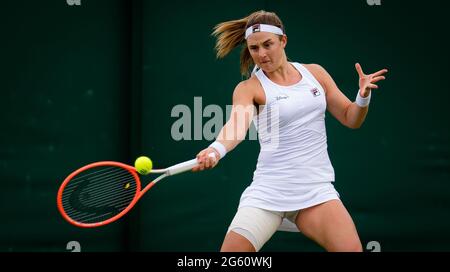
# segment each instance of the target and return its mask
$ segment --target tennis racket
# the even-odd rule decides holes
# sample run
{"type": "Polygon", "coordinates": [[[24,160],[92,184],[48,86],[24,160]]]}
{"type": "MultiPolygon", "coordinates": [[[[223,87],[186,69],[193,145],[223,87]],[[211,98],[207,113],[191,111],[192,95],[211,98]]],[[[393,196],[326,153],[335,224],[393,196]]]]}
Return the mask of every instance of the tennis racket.
{"type": "MultiPolygon", "coordinates": [[[[141,190],[141,182],[137,170],[133,167],[119,162],[109,161],[96,162],[87,165],[71,173],[63,182],[58,190],[57,199],[57,206],[59,211],[65,220],[78,227],[89,228],[104,226],[117,220],[126,214],[137,202],[142,196],[158,182],[166,177],[175,175],[190,170],[199,164],[196,158],[172,166],[164,169],[152,169],[149,173],[161,174],[141,190]]],[[[211,152],[208,156],[215,158],[215,154],[211,152]]]]}

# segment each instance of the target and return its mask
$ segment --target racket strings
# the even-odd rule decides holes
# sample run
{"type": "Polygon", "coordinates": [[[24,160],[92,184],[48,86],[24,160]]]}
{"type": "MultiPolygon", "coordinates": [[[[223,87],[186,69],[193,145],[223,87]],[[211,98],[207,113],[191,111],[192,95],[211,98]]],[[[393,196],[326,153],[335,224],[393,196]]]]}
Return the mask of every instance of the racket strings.
{"type": "MultiPolygon", "coordinates": [[[[108,176],[104,176],[101,178],[89,178],[92,184],[90,188],[91,191],[95,192],[99,192],[102,194],[110,194],[114,192],[110,191],[100,190],[100,187],[105,187],[105,182],[114,182],[114,180],[119,179],[123,180],[123,183],[128,182],[130,182],[134,180],[134,178],[132,175],[131,178],[129,173],[125,173],[123,172],[119,174],[112,174],[112,173],[108,176]]],[[[72,185],[71,182],[67,187],[66,185],[66,189],[75,189],[73,188],[81,183],[79,182],[78,181],[76,185],[72,185]]],[[[122,188],[119,187],[114,189],[116,189],[116,191],[122,191],[122,188]]]]}
{"type": "Polygon", "coordinates": [[[81,223],[95,223],[104,221],[115,216],[128,207],[136,195],[137,185],[135,178],[128,170],[120,167],[108,166],[100,166],[84,171],[83,174],[74,177],[65,187],[62,194],[62,205],[64,210],[69,217],[74,220],[81,223]]]}
{"type": "Polygon", "coordinates": [[[105,177],[109,178],[114,176],[114,174],[128,174],[123,171],[126,170],[118,167],[104,167],[104,169],[100,170],[93,171],[92,173],[85,174],[81,176],[74,178],[69,182],[71,183],[67,185],[66,188],[74,187],[75,186],[79,183],[84,181],[84,180],[88,178],[91,179],[101,179],[101,177],[105,177]]]}
{"type": "MultiPolygon", "coordinates": [[[[85,206],[89,206],[93,208],[100,208],[105,206],[103,205],[108,205],[114,198],[115,206],[121,207],[123,205],[127,206],[129,203],[128,199],[126,197],[128,196],[129,192],[122,189],[119,189],[115,190],[110,190],[106,192],[96,194],[95,190],[92,194],[89,194],[89,200],[82,200],[82,204],[85,206]],[[124,199],[122,200],[124,201],[120,202],[116,199],[124,199]]],[[[69,201],[64,201],[63,204],[69,204],[69,201]]],[[[133,182],[135,180],[130,178],[129,182],[133,182]]]]}
{"type": "MultiPolygon", "coordinates": [[[[91,185],[89,189],[92,194],[90,194],[91,198],[98,202],[103,199],[101,197],[105,195],[114,196],[118,196],[112,193],[128,192],[128,190],[124,191],[122,187],[114,186],[110,186],[115,180],[120,179],[125,185],[130,182],[134,181],[134,177],[127,173],[122,172],[121,174],[111,174],[108,176],[100,178],[94,178],[90,177],[88,179],[92,185],[91,185]]],[[[70,184],[65,188],[69,190],[71,189],[75,189],[75,186],[80,185],[78,181],[76,185],[70,184]]],[[[68,199],[64,200],[63,199],[63,203],[67,203],[68,199]]],[[[86,180],[83,181],[86,182],[86,180]]]]}

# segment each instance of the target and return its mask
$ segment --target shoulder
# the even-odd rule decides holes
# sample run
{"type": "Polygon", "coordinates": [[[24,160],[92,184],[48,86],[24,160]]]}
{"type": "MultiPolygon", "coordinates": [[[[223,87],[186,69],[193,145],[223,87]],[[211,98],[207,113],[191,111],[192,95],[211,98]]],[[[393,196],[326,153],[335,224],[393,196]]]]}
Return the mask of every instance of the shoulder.
{"type": "Polygon", "coordinates": [[[246,80],[244,80],[237,84],[234,91],[233,96],[249,96],[254,97],[256,94],[260,85],[259,80],[253,74],[253,76],[246,80]]]}
{"type": "Polygon", "coordinates": [[[330,75],[325,69],[325,68],[318,64],[303,64],[303,65],[316,79],[322,86],[325,90],[326,91],[330,88],[327,88],[334,85],[334,81],[330,75]]]}
{"type": "Polygon", "coordinates": [[[265,96],[263,88],[261,84],[255,75],[246,80],[240,82],[236,87],[233,93],[233,103],[246,104],[259,104],[257,105],[265,104],[265,96]]]}
{"type": "Polygon", "coordinates": [[[260,86],[260,82],[259,81],[255,75],[252,75],[251,77],[247,79],[240,82],[236,87],[236,88],[243,89],[254,89],[259,87],[260,86]]]}
{"type": "Polygon", "coordinates": [[[322,66],[318,64],[313,63],[311,64],[301,64],[307,69],[318,79],[318,77],[322,78],[327,72],[326,71],[322,66]]]}

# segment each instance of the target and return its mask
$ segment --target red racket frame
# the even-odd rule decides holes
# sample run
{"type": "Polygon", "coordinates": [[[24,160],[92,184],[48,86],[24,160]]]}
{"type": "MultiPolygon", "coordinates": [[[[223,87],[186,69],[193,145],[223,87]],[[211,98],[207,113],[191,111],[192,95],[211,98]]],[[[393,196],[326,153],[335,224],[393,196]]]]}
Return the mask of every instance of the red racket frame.
{"type": "Polygon", "coordinates": [[[117,220],[127,213],[136,203],[142,195],[152,187],[155,183],[148,184],[146,188],[141,193],[141,182],[139,177],[134,167],[122,163],[111,161],[102,161],[89,164],[75,171],[68,176],[63,182],[60,187],[58,191],[57,198],[57,206],[59,211],[65,220],[74,225],[78,227],[87,228],[91,228],[103,226],[107,224],[111,223],[117,220]],[[134,178],[136,182],[136,190],[135,195],[133,199],[129,205],[122,211],[118,214],[111,218],[101,222],[93,223],[81,223],[74,220],[69,217],[64,210],[62,203],[62,195],[64,190],[66,186],[70,181],[73,178],[82,172],[93,168],[100,167],[105,167],[108,166],[119,167],[126,170],[131,173],[134,178]]]}

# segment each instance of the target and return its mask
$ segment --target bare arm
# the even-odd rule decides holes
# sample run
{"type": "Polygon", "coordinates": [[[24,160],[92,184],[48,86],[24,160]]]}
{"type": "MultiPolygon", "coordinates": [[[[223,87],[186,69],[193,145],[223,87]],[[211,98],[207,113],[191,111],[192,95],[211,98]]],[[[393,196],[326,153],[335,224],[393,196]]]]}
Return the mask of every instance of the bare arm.
{"type": "MultiPolygon", "coordinates": [[[[350,101],[340,90],[332,78],[324,68],[316,64],[307,65],[308,68],[321,83],[326,92],[327,106],[328,111],[341,123],[347,127],[355,129],[361,127],[365,119],[368,112],[368,106],[364,107],[361,107],[354,102],[350,101]]],[[[372,89],[376,89],[379,87],[375,83],[386,78],[382,75],[387,72],[387,68],[372,74],[366,75],[362,72],[361,66],[357,63],[355,66],[359,76],[359,92],[362,97],[368,97],[372,89]]]]}
{"type": "MultiPolygon", "coordinates": [[[[254,95],[251,87],[249,81],[244,81],[237,85],[233,93],[233,104],[229,119],[218,134],[216,141],[220,143],[225,147],[227,152],[233,150],[245,137],[252,121],[252,118],[256,110],[253,104],[254,99],[254,95]]],[[[199,166],[193,169],[193,171],[208,169],[214,167],[217,163],[220,156],[218,152],[213,147],[209,147],[198,153],[197,158],[199,162],[199,166]],[[216,153],[216,160],[212,159],[207,155],[212,152],[216,153]]]]}

